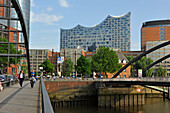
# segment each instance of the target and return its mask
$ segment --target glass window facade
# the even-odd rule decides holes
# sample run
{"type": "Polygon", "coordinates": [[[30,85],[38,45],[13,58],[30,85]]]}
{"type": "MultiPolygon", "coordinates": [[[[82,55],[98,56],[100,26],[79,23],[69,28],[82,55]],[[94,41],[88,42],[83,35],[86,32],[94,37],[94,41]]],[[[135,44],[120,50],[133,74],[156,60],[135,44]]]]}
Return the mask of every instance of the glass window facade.
{"type": "Polygon", "coordinates": [[[60,49],[75,49],[79,46],[85,50],[86,51],[91,51],[95,52],[97,47],[100,45],[106,46],[112,48],[120,48],[122,52],[123,51],[130,51],[130,46],[131,48],[130,41],[130,17],[131,13],[130,12],[122,16],[116,16],[118,17],[108,15],[106,19],[101,23],[92,27],[84,27],[80,25],[78,25],[75,27],[71,29],[61,29],[60,32],[60,49]]]}
{"type": "MultiPolygon", "coordinates": [[[[147,55],[147,57],[153,59],[151,60],[156,61],[161,58],[162,58],[167,55],[169,55],[170,51],[170,45],[168,45],[166,46],[154,51],[147,55]]],[[[154,66],[157,67],[161,66],[167,70],[167,76],[169,76],[170,72],[170,66],[169,68],[170,62],[170,58],[168,58],[158,64],[154,66]]],[[[146,50],[148,50],[156,46],[165,42],[167,41],[149,41],[147,42],[146,43],[146,50]]]]}

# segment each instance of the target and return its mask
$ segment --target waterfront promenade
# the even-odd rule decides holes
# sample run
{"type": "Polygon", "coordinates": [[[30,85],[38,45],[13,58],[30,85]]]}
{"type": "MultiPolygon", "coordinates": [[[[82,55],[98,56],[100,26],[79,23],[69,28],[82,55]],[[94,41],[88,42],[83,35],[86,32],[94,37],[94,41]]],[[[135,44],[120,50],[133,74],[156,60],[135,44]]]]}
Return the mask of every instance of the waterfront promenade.
{"type": "Polygon", "coordinates": [[[40,95],[39,86],[39,82],[38,80],[35,84],[35,87],[33,88],[30,87],[29,81],[24,81],[23,88],[20,88],[19,84],[12,85],[11,87],[6,88],[2,91],[0,91],[0,113],[39,113],[40,107],[39,108],[40,95]]]}

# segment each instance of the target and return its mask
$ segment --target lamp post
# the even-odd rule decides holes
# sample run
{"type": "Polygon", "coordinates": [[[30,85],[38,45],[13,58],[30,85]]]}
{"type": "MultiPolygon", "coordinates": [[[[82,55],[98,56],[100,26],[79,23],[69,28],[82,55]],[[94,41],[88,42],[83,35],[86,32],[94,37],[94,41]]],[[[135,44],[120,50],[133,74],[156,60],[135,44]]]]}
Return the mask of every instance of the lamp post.
{"type": "MultiPolygon", "coordinates": [[[[41,73],[42,71],[43,73],[43,67],[39,67],[41,73]]],[[[41,75],[40,73],[40,76],[43,76],[43,74],[41,75]]]]}
{"type": "MultiPolygon", "coordinates": [[[[76,59],[77,55],[76,57],[77,53],[76,54],[77,50],[76,48],[75,53],[75,66],[77,64],[76,60],[77,62],[77,57],[76,59]]],[[[77,78],[77,72],[75,67],[75,78],[77,78]]]]}

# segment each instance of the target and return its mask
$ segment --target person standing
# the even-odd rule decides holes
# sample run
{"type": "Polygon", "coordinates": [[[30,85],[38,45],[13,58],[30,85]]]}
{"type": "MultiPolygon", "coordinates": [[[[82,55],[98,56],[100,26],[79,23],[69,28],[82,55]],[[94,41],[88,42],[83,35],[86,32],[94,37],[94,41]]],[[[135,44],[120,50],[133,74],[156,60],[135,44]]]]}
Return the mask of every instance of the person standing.
{"type": "Polygon", "coordinates": [[[20,71],[18,78],[19,80],[20,88],[22,88],[22,85],[25,77],[23,71],[20,71]]]}

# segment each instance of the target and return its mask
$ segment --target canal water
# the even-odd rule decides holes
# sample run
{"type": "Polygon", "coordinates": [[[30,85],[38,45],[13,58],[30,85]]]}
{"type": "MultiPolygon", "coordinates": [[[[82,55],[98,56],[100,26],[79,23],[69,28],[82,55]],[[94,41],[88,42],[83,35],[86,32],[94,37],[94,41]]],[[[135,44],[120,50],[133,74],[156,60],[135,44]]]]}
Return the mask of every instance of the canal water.
{"type": "Polygon", "coordinates": [[[83,106],[71,107],[55,108],[54,109],[55,113],[170,113],[170,101],[166,99],[164,100],[161,98],[146,98],[145,101],[145,105],[140,106],[128,107],[112,108],[99,108],[95,106],[87,106],[81,107],[83,106]]]}

